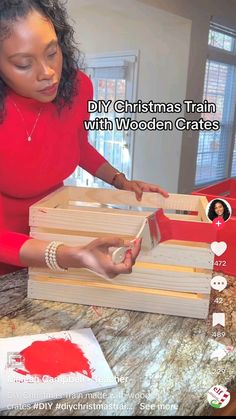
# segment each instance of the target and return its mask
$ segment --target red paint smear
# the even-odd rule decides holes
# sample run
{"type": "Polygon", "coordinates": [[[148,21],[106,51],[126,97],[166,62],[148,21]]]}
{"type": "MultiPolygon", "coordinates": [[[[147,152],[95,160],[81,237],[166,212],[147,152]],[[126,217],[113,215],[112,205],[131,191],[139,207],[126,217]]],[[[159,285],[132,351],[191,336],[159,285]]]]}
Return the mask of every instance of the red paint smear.
{"type": "Polygon", "coordinates": [[[14,371],[22,375],[26,375],[24,376],[28,375],[28,372],[20,369],[15,369],[14,371]]]}
{"type": "Polygon", "coordinates": [[[92,306],[92,308],[99,318],[100,316],[101,318],[102,312],[103,311],[100,311],[96,308],[98,307],[92,306]]]}
{"type": "Polygon", "coordinates": [[[89,362],[82,351],[77,344],[73,343],[69,340],[62,339],[53,339],[46,341],[36,341],[19,353],[24,358],[24,366],[26,371],[19,369],[14,370],[23,375],[35,375],[39,377],[48,376],[55,378],[62,374],[69,373],[80,373],[92,379],[92,372],[90,368],[89,362]]]}

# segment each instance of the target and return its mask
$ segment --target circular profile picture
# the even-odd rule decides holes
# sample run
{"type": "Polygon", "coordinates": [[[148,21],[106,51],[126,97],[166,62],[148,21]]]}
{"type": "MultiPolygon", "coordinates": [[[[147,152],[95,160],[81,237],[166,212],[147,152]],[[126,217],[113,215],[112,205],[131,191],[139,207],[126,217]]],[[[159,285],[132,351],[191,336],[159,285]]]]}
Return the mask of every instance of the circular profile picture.
{"type": "Polygon", "coordinates": [[[206,209],[206,214],[209,220],[213,222],[214,222],[215,219],[221,219],[225,222],[230,218],[232,214],[232,210],[230,204],[225,200],[221,198],[217,198],[209,202],[206,209]]]}

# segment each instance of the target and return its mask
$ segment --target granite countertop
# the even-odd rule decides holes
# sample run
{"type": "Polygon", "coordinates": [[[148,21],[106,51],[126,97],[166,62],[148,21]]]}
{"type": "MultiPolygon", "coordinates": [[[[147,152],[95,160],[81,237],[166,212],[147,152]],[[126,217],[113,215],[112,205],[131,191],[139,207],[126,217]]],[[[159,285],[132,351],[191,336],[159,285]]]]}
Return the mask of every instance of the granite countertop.
{"type": "Polygon", "coordinates": [[[39,416],[43,415],[54,416],[72,415],[81,416],[188,416],[211,416],[214,412],[207,402],[206,394],[209,388],[216,384],[226,385],[230,391],[236,389],[235,367],[236,359],[235,349],[220,361],[209,358],[220,342],[236,346],[236,281],[232,278],[228,278],[228,287],[221,293],[222,307],[225,311],[227,320],[226,335],[223,339],[212,339],[211,315],[215,308],[216,291],[212,291],[210,316],[207,321],[171,316],[71,304],[27,299],[27,270],[22,270],[17,272],[0,277],[0,338],[66,330],[73,330],[90,327],[95,335],[114,374],[117,378],[123,377],[124,383],[120,382],[117,387],[103,391],[102,398],[95,393],[93,398],[88,398],[88,394],[79,395],[77,399],[61,399],[61,408],[57,408],[58,400],[53,402],[52,408],[21,410],[12,410],[1,412],[1,416],[39,416]],[[76,410],[79,401],[80,409],[76,410]]]}

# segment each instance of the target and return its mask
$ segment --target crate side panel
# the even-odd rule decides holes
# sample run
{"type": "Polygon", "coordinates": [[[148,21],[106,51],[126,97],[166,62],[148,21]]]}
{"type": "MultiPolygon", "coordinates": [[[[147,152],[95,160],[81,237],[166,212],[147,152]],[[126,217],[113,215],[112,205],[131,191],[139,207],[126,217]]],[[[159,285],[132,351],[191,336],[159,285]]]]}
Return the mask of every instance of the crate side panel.
{"type": "Polygon", "coordinates": [[[135,215],[127,213],[117,216],[117,214],[111,211],[107,212],[91,211],[66,210],[60,209],[55,210],[53,209],[42,210],[41,208],[37,209],[35,208],[33,212],[31,212],[29,222],[30,227],[52,228],[70,230],[82,232],[94,232],[105,233],[124,234],[132,236],[136,235],[141,227],[144,217],[142,213],[135,215]]]}
{"type": "Polygon", "coordinates": [[[150,289],[160,290],[175,291],[195,293],[210,294],[210,281],[212,276],[210,272],[206,273],[187,272],[182,270],[185,268],[180,268],[178,270],[165,269],[164,265],[159,269],[148,269],[145,265],[137,263],[133,268],[133,272],[128,275],[123,274],[118,276],[113,280],[105,279],[87,270],[81,269],[69,269],[65,276],[65,272],[54,272],[50,271],[46,268],[30,268],[30,274],[31,278],[40,276],[45,278],[45,280],[52,278],[56,281],[59,278],[67,284],[69,280],[73,280],[78,283],[82,281],[93,284],[98,283],[102,284],[125,285],[131,287],[136,287],[150,289]]]}
{"type": "Polygon", "coordinates": [[[110,189],[94,188],[88,188],[70,187],[69,193],[71,201],[76,201],[95,202],[105,204],[118,204],[120,205],[125,204],[138,207],[139,206],[150,208],[157,208],[181,210],[192,211],[196,211],[198,208],[199,199],[198,196],[191,195],[177,194],[170,194],[169,198],[164,198],[162,195],[149,192],[144,192],[141,203],[137,201],[134,193],[133,192],[110,189]]]}
{"type": "MultiPolygon", "coordinates": [[[[139,256],[138,260],[143,262],[177,266],[186,266],[196,268],[209,269],[213,269],[214,257],[209,245],[204,246],[194,246],[189,242],[189,246],[178,244],[174,244],[166,242],[160,244],[155,248],[147,252],[142,251],[139,256]]],[[[98,237],[80,236],[56,233],[43,231],[35,227],[31,227],[31,237],[43,240],[55,240],[62,241],[66,244],[72,246],[82,246],[87,244],[98,237]]]]}
{"type": "Polygon", "coordinates": [[[70,286],[62,284],[49,283],[45,283],[37,281],[29,280],[28,287],[28,297],[31,298],[80,304],[87,305],[93,305],[100,306],[154,313],[158,313],[172,315],[204,319],[208,316],[209,300],[206,298],[200,298],[193,300],[180,297],[169,297],[137,292],[131,290],[129,291],[109,289],[100,289],[96,287],[76,286],[77,285],[70,286]]]}

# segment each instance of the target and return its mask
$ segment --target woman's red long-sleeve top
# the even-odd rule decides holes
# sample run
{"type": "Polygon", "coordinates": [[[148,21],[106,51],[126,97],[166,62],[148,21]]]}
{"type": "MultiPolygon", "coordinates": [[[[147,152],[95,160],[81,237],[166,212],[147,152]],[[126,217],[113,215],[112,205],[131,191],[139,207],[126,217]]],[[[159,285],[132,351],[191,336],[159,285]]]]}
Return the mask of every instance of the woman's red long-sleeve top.
{"type": "Polygon", "coordinates": [[[88,141],[88,133],[84,128],[83,121],[89,119],[87,108],[87,102],[92,99],[93,93],[92,84],[89,78],[79,70],[77,75],[78,91],[71,108],[65,106],[59,115],[57,109],[52,102],[44,104],[33,99],[26,98],[18,95],[9,89],[5,103],[6,109],[6,117],[0,127],[0,275],[16,270],[16,267],[23,267],[19,257],[20,248],[26,240],[30,240],[29,223],[29,207],[50,193],[63,185],[63,181],[70,176],[78,165],[94,175],[100,166],[106,162],[104,158],[88,141]],[[42,111],[32,136],[31,142],[27,141],[27,131],[31,132],[41,108],[42,111]]]}

